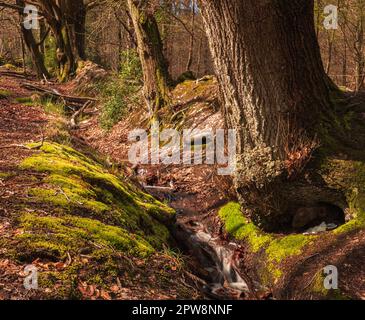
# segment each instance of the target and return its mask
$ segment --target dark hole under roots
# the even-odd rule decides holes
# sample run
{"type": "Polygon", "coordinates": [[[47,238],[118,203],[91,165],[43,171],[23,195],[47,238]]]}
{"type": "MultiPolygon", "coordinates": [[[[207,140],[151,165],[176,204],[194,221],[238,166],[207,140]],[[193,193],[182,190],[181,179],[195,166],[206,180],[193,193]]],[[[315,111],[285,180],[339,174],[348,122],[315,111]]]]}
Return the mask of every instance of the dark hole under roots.
{"type": "Polygon", "coordinates": [[[307,231],[324,223],[327,225],[327,231],[335,229],[342,225],[346,222],[345,214],[343,210],[339,207],[335,205],[327,203],[322,202],[309,206],[300,206],[292,210],[286,215],[274,226],[272,230],[265,230],[275,233],[302,233],[307,231]]]}

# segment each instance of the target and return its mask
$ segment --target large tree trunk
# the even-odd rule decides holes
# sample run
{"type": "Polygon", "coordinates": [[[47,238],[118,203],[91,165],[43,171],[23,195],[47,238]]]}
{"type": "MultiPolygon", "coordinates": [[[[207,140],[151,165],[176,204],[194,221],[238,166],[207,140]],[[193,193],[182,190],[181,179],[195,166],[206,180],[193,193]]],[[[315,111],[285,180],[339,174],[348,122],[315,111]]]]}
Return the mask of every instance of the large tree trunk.
{"type": "MultiPolygon", "coordinates": [[[[266,218],[294,211],[296,206],[307,205],[312,202],[329,201],[327,192],[321,193],[315,188],[311,191],[305,187],[305,199],[299,190],[291,191],[282,186],[290,179],[294,179],[302,172],[318,142],[319,136],[320,122],[331,110],[330,91],[333,85],[325,73],[315,32],[313,0],[217,0],[213,1],[201,0],[201,9],[211,48],[219,81],[225,104],[225,112],[228,126],[237,130],[238,150],[236,180],[237,189],[240,199],[251,218],[263,226],[273,220],[266,218]]],[[[287,183],[288,188],[293,188],[294,183],[287,183]]]]}
{"type": "Polygon", "coordinates": [[[153,9],[148,7],[147,1],[140,1],[128,0],[129,11],[133,24],[135,30],[139,54],[142,66],[144,78],[144,95],[152,117],[156,117],[159,110],[165,106],[168,102],[169,88],[168,89],[169,80],[168,65],[163,53],[163,46],[156,19],[153,14],[153,9]]]}

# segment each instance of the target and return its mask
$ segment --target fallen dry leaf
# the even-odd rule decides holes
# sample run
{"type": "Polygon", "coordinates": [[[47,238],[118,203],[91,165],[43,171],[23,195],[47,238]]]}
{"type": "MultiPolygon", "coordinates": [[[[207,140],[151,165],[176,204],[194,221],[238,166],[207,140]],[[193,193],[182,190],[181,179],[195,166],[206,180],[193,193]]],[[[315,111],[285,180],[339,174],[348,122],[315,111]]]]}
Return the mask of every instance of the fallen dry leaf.
{"type": "Polygon", "coordinates": [[[100,292],[100,297],[105,300],[111,300],[111,297],[108,292],[102,289],[100,292]]]}
{"type": "Polygon", "coordinates": [[[120,289],[118,285],[113,285],[110,289],[112,292],[117,293],[120,289]]]}

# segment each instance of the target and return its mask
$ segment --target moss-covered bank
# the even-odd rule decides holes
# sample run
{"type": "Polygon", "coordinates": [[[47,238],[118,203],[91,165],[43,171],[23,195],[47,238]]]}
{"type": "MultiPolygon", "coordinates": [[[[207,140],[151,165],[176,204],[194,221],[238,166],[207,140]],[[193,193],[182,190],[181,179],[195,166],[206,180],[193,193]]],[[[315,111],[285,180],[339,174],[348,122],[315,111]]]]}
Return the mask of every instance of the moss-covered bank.
{"type": "Polygon", "coordinates": [[[64,213],[73,214],[82,212],[83,216],[95,218],[103,222],[127,228],[131,232],[139,234],[142,229],[149,230],[147,238],[158,246],[168,238],[168,230],[156,221],[166,223],[174,219],[174,210],[157,201],[152,197],[142,192],[135,187],[103,169],[101,165],[69,147],[45,143],[39,153],[23,161],[20,167],[25,170],[31,170],[48,174],[44,179],[45,186],[30,189],[29,193],[33,200],[56,205],[64,213]]]}
{"type": "MultiPolygon", "coordinates": [[[[233,202],[229,203],[220,209],[219,216],[225,227],[226,232],[234,238],[245,243],[254,265],[248,265],[255,269],[255,274],[260,282],[266,286],[271,287],[280,282],[295,264],[308,254],[309,257],[317,252],[311,249],[319,244],[323,244],[323,249],[335,243],[336,239],[365,228],[365,209],[364,192],[365,172],[363,163],[359,162],[344,160],[337,160],[331,159],[323,166],[322,175],[328,185],[341,191],[346,193],[349,206],[346,211],[349,217],[347,223],[332,231],[315,235],[294,234],[284,235],[266,233],[257,227],[245,217],[242,212],[240,204],[233,202]]],[[[318,282],[305,289],[325,298],[334,299],[339,297],[343,298],[342,293],[325,290],[318,291],[318,282]]],[[[248,260],[244,263],[250,263],[248,260]]]]}
{"type": "Polygon", "coordinates": [[[299,255],[301,254],[303,248],[311,243],[316,237],[314,236],[307,236],[300,234],[296,234],[284,236],[277,236],[263,232],[252,223],[245,218],[238,203],[232,202],[220,209],[219,215],[225,226],[226,231],[236,239],[245,241],[249,246],[251,252],[254,253],[262,254],[263,259],[267,260],[267,263],[262,263],[268,268],[261,274],[263,278],[261,279],[264,283],[277,282],[283,274],[283,270],[280,268],[280,264],[285,261],[288,257],[299,255]]]}
{"type": "MultiPolygon", "coordinates": [[[[138,261],[143,264],[160,255],[165,268],[176,271],[177,267],[169,269],[169,261],[176,261],[174,254],[166,254],[170,239],[170,235],[167,226],[174,221],[175,215],[174,210],[144,193],[135,186],[127,182],[125,178],[111,174],[100,164],[72,148],[54,143],[44,143],[42,147],[31,156],[20,163],[20,170],[25,174],[36,176],[35,182],[27,191],[28,196],[22,200],[21,208],[16,216],[15,237],[1,240],[1,245],[6,257],[27,265],[41,260],[42,264],[62,262],[60,268],[44,270],[40,273],[40,286],[50,297],[61,298],[83,298],[79,289],[80,283],[87,283],[106,288],[119,277],[124,281],[135,278],[138,261]]],[[[159,275],[155,282],[143,283],[143,275],[137,272],[141,278],[141,286],[147,288],[171,282],[175,277],[162,270],[153,270],[159,275]]],[[[182,286],[178,285],[174,290],[182,286]]]]}

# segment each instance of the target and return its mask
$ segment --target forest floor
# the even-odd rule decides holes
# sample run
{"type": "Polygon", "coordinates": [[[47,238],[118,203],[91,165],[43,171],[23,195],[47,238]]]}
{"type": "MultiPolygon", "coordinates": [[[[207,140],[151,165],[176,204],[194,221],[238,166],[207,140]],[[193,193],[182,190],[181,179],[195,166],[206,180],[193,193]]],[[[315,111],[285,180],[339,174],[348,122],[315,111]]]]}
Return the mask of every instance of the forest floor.
{"type": "MultiPolygon", "coordinates": [[[[273,284],[266,286],[264,290],[255,292],[254,297],[264,299],[271,296],[290,299],[341,298],[365,299],[365,230],[355,230],[340,237],[329,234],[319,238],[301,251],[280,262],[282,277],[273,284]],[[333,265],[339,267],[341,295],[335,296],[321,290],[312,291],[322,266],[333,265]]],[[[188,227],[200,223],[212,237],[220,239],[221,244],[236,243],[235,256],[240,261],[234,261],[239,267],[245,279],[257,276],[257,256],[248,251],[248,243],[236,240],[225,232],[223,223],[217,216],[222,207],[231,201],[236,201],[234,193],[232,179],[218,175],[216,166],[201,165],[197,166],[160,166],[141,166],[136,174],[130,167],[126,169],[128,177],[141,186],[147,186],[170,188],[168,192],[157,189],[145,189],[157,198],[168,203],[172,207],[177,210],[179,223],[188,227]]],[[[12,216],[18,210],[23,198],[27,196],[29,188],[42,182],[43,173],[18,171],[19,163],[36,151],[21,146],[30,142],[40,143],[44,137],[48,136],[50,124],[55,122],[54,116],[42,108],[16,101],[31,96],[33,92],[21,89],[20,84],[21,80],[10,77],[1,77],[0,82],[0,232],[1,238],[15,239],[22,230],[18,228],[12,216]]],[[[138,276],[144,279],[138,285],[127,282],[120,287],[120,281],[110,280],[110,290],[98,289],[96,285],[79,281],[78,286],[83,298],[156,299],[195,298],[200,297],[197,287],[191,282],[191,278],[184,277],[183,272],[201,274],[201,268],[193,257],[188,258],[187,271],[175,266],[169,256],[157,255],[152,258],[155,267],[150,270],[148,262],[135,259],[132,264],[139,266],[138,276]],[[166,275],[167,281],[163,286],[153,285],[153,279],[158,278],[158,272],[165,264],[172,265],[166,275]],[[173,276],[179,284],[175,290],[170,290],[173,276]],[[176,268],[180,272],[176,276],[176,268]]],[[[110,164],[126,164],[127,153],[129,144],[127,137],[130,130],[135,129],[141,122],[141,110],[137,110],[106,133],[99,125],[99,111],[83,120],[76,129],[70,131],[70,138],[74,146],[95,150],[95,153],[104,155],[110,164]]],[[[191,82],[178,86],[173,93],[176,106],[188,109],[185,121],[185,127],[223,129],[223,121],[217,106],[217,87],[213,78],[201,83],[191,82]]],[[[10,258],[3,258],[4,253],[0,247],[0,299],[47,297],[45,293],[33,293],[32,297],[22,286],[24,265],[10,258]]],[[[33,262],[42,269],[62,268],[64,261],[44,261],[40,258],[33,262]]],[[[69,91],[69,85],[56,87],[60,90],[69,91]]],[[[275,235],[275,238],[283,239],[284,235],[275,235]]]]}
{"type": "MultiPolygon", "coordinates": [[[[184,257],[166,248],[144,258],[129,255],[114,249],[110,254],[111,258],[105,260],[94,257],[94,253],[101,255],[107,252],[99,248],[105,243],[95,241],[94,245],[98,246],[99,251],[88,252],[68,251],[65,257],[54,255],[35,238],[34,251],[30,250],[32,244],[23,243],[29,232],[44,232],[46,237],[50,231],[43,229],[30,231],[31,226],[24,224],[19,212],[31,215],[36,211],[43,212],[46,217],[61,217],[57,207],[50,202],[38,203],[30,194],[32,188],[45,186],[48,173],[34,170],[25,170],[19,167],[23,161],[40,152],[37,146],[41,146],[44,138],[48,141],[49,135],[53,135],[56,126],[60,126],[61,117],[42,106],[33,105],[29,98],[34,92],[21,89],[20,84],[24,80],[11,77],[1,77],[0,82],[0,299],[62,299],[66,298],[99,299],[178,299],[197,298],[201,296],[195,283],[194,276],[189,273],[185,265],[184,257]],[[40,279],[41,290],[25,290],[23,283],[26,274],[23,269],[29,264],[36,266],[41,275],[47,275],[47,279],[40,279]],[[37,143],[34,149],[29,147],[29,143],[37,143]]],[[[63,188],[56,197],[65,197],[72,201],[63,188]]],[[[109,233],[105,233],[105,237],[112,237],[112,226],[109,233]]],[[[87,147],[81,145],[79,141],[74,142],[81,149],[87,147]]],[[[77,246],[82,247],[83,243],[81,238],[77,246]]]]}

